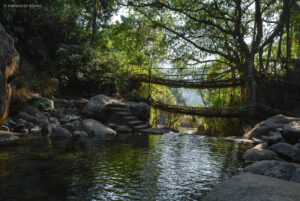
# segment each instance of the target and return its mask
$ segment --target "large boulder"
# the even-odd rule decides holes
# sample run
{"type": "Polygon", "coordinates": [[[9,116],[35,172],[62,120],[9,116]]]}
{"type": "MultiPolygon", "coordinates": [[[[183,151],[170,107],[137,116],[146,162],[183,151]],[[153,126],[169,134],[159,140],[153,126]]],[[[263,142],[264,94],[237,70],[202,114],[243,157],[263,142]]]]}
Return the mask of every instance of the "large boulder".
{"type": "Polygon", "coordinates": [[[275,144],[270,147],[271,150],[283,156],[293,160],[296,161],[300,162],[300,149],[298,147],[291,145],[287,143],[277,143],[279,144],[275,144]]]}
{"type": "Polygon", "coordinates": [[[128,103],[134,115],[138,117],[139,119],[143,121],[148,122],[150,118],[150,108],[148,104],[143,102],[130,102],[128,103]]]}
{"type": "Polygon", "coordinates": [[[253,162],[263,160],[271,160],[278,159],[279,157],[276,153],[270,150],[266,149],[262,149],[252,148],[253,149],[248,149],[244,154],[243,159],[248,162],[253,162]]]}
{"type": "Polygon", "coordinates": [[[4,28],[0,22],[0,125],[7,118],[8,112],[11,93],[10,83],[17,68],[18,68],[19,62],[19,55],[15,48],[14,49],[14,44],[13,40],[6,32],[4,28]]]}
{"type": "Polygon", "coordinates": [[[50,138],[55,140],[68,139],[72,137],[72,134],[69,132],[70,131],[62,127],[55,127],[53,130],[53,131],[50,136],[50,138]]]}
{"type": "Polygon", "coordinates": [[[269,132],[273,132],[283,128],[285,125],[290,123],[294,121],[300,121],[300,118],[289,117],[282,115],[276,115],[262,122],[257,124],[250,132],[246,133],[244,137],[252,139],[253,138],[257,138],[261,139],[263,135],[266,136],[271,135],[273,134],[269,132]]]}
{"type": "Polygon", "coordinates": [[[288,142],[292,144],[295,144],[299,142],[300,138],[300,122],[298,121],[294,121],[289,124],[285,125],[284,124],[283,130],[282,137],[288,142]]]}
{"type": "Polygon", "coordinates": [[[249,172],[254,174],[258,174],[262,175],[286,180],[295,182],[300,183],[300,165],[298,164],[280,161],[274,160],[269,160],[267,161],[259,161],[252,164],[243,169],[245,170],[243,171],[249,172]]]}
{"type": "Polygon", "coordinates": [[[104,112],[107,106],[111,104],[124,104],[118,100],[115,99],[102,94],[100,95],[98,95],[91,98],[90,99],[86,104],[82,111],[82,114],[88,117],[90,117],[95,118],[99,120],[100,119],[105,118],[106,114],[104,112]]]}
{"type": "Polygon", "coordinates": [[[86,119],[82,121],[81,121],[79,125],[78,130],[85,131],[89,136],[96,137],[111,137],[115,135],[116,135],[116,131],[115,131],[109,127],[106,126],[100,122],[93,119],[86,119]]]}
{"type": "Polygon", "coordinates": [[[204,199],[204,201],[230,201],[228,200],[237,201],[298,201],[300,197],[300,184],[293,182],[287,181],[280,179],[265,176],[254,174],[250,174],[248,173],[235,176],[231,179],[225,182],[218,185],[210,192],[207,195],[204,199]]]}

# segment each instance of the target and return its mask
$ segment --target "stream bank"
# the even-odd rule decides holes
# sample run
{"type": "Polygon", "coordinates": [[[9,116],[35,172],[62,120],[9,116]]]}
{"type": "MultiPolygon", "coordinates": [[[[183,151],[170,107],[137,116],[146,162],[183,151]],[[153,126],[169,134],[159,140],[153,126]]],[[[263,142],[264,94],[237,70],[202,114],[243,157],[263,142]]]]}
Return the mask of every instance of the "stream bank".
{"type": "Polygon", "coordinates": [[[88,100],[84,99],[76,100],[67,100],[55,99],[53,100],[38,96],[33,97],[24,108],[19,111],[13,116],[8,117],[0,128],[0,145],[17,143],[20,138],[29,135],[40,135],[47,136],[53,140],[64,140],[74,138],[103,138],[108,139],[120,134],[129,133],[144,134],[142,133],[161,134],[171,132],[171,130],[166,128],[152,128],[148,122],[150,117],[150,108],[146,103],[140,102],[124,102],[101,94],[91,98],[88,100]]]}
{"type": "Polygon", "coordinates": [[[277,200],[283,201],[287,200],[292,201],[298,201],[300,196],[300,125],[300,118],[293,117],[289,117],[282,115],[276,115],[258,124],[250,131],[244,135],[244,139],[252,141],[257,145],[245,152],[243,158],[248,164],[241,173],[235,176],[231,179],[223,183],[216,186],[215,189],[210,192],[204,200],[207,201],[214,201],[237,200],[244,201],[248,200],[255,201],[272,201],[277,200]]]}

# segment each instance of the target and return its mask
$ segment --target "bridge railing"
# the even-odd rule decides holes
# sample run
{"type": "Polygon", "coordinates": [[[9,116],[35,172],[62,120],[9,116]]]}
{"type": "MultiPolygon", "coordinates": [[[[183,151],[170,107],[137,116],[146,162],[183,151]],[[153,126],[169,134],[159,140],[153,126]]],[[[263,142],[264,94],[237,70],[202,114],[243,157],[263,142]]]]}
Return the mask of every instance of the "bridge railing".
{"type": "Polygon", "coordinates": [[[134,77],[143,77],[148,76],[150,81],[152,77],[161,78],[163,78],[167,80],[182,80],[192,82],[214,81],[216,81],[224,79],[232,78],[234,77],[230,77],[230,71],[227,69],[225,69],[221,72],[215,73],[211,72],[210,73],[208,68],[168,68],[164,67],[164,68],[153,67],[148,69],[144,68],[137,68],[129,72],[129,76],[134,77]]]}

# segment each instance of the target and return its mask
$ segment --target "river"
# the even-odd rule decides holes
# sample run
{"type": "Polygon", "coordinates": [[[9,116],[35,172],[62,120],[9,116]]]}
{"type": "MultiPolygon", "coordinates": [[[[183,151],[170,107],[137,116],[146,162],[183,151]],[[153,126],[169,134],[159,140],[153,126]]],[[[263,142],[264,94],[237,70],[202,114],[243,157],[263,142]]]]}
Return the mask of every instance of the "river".
{"type": "Polygon", "coordinates": [[[51,141],[44,137],[32,137],[21,141],[20,145],[0,147],[0,192],[1,200],[10,201],[30,201],[60,201],[68,200],[72,201],[113,200],[177,200],[199,200],[218,183],[232,176],[243,166],[242,155],[248,147],[234,143],[212,140],[196,135],[164,134],[166,135],[145,135],[139,136],[133,135],[116,137],[115,139],[107,141],[87,141],[83,140],[71,141],[51,141]]]}

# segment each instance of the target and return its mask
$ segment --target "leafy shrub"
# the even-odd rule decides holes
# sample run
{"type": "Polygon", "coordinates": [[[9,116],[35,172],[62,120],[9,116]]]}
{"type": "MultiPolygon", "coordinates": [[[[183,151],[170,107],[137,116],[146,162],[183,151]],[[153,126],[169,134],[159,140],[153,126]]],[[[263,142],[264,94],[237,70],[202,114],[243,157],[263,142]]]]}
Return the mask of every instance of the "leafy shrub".
{"type": "Polygon", "coordinates": [[[61,92],[69,92],[75,95],[85,96],[89,96],[91,94],[100,93],[113,94],[116,88],[115,85],[117,77],[117,72],[119,68],[119,65],[109,54],[105,55],[93,48],[88,44],[80,45],[71,45],[61,44],[57,52],[60,58],[60,63],[57,68],[56,76],[60,81],[60,86],[61,92]]]}

